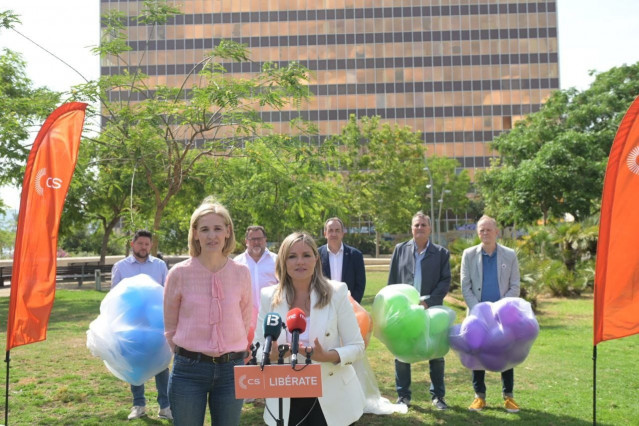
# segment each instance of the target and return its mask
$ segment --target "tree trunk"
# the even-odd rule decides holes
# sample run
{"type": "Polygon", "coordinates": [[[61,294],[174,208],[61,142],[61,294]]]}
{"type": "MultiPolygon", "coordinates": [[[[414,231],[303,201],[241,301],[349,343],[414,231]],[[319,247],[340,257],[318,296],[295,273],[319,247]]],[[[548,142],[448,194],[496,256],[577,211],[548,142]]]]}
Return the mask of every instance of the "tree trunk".
{"type": "Polygon", "coordinates": [[[375,256],[377,259],[380,255],[380,234],[376,229],[375,231],[375,256]]]}
{"type": "Polygon", "coordinates": [[[166,200],[158,205],[157,204],[156,211],[154,217],[152,242],[151,253],[154,257],[157,255],[159,243],[158,234],[161,223],[163,212],[167,204],[168,200],[164,199],[166,200]]]}
{"type": "Polygon", "coordinates": [[[119,214],[111,220],[108,224],[103,223],[104,231],[100,252],[100,256],[99,265],[105,265],[105,260],[108,243],[111,234],[115,226],[118,222],[120,218],[119,214]]]}

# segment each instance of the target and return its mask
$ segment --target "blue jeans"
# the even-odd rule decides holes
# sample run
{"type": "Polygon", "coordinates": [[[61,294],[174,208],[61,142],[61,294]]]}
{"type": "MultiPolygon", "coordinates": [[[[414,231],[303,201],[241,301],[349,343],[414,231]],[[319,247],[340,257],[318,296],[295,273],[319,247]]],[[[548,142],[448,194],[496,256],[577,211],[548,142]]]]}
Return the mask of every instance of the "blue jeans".
{"type": "MultiPolygon", "coordinates": [[[[167,368],[155,376],[156,387],[158,394],[157,400],[160,408],[164,408],[169,407],[168,389],[169,375],[169,370],[167,368]]],[[[145,386],[143,384],[138,386],[134,385],[130,385],[133,396],[133,406],[146,406],[145,391],[145,386]]]]}
{"type": "MultiPolygon", "coordinates": [[[[444,358],[438,358],[429,360],[429,370],[431,383],[430,388],[431,399],[437,397],[443,399],[445,395],[444,375],[445,363],[444,358]]],[[[410,401],[412,393],[410,389],[411,381],[411,365],[395,359],[395,374],[396,388],[398,396],[408,398],[410,401]]]]}
{"type": "Polygon", "coordinates": [[[243,399],[235,399],[234,370],[235,365],[243,365],[243,358],[220,364],[216,364],[209,362],[203,362],[179,355],[175,355],[169,382],[169,397],[175,426],[200,426],[204,424],[206,408],[208,402],[212,425],[228,426],[239,425],[240,416],[243,403],[243,399]]]}
{"type": "MultiPolygon", "coordinates": [[[[485,374],[485,370],[473,370],[472,375],[473,387],[475,392],[477,396],[485,399],[486,395],[485,374]]],[[[503,396],[513,397],[514,381],[514,369],[510,369],[501,373],[502,388],[502,392],[503,396]]]]}

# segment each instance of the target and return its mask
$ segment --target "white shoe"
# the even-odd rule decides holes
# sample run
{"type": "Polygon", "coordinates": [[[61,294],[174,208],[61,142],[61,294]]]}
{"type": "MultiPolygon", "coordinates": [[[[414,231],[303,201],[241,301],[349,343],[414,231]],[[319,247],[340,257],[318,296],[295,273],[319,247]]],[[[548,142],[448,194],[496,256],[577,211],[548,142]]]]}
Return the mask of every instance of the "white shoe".
{"type": "Polygon", "coordinates": [[[159,410],[158,415],[159,418],[164,419],[173,420],[172,412],[171,411],[170,407],[166,407],[159,410]]]}
{"type": "Polygon", "coordinates": [[[128,416],[128,420],[136,419],[141,417],[146,416],[146,411],[145,406],[133,406],[129,415],[128,416]]]}

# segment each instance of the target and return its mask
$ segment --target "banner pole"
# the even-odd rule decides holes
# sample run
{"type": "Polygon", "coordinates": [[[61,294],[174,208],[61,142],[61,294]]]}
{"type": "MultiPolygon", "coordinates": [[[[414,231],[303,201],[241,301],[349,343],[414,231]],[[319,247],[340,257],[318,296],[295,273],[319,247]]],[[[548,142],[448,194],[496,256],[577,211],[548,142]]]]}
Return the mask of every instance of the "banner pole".
{"type": "Polygon", "coordinates": [[[593,426],[596,426],[596,373],[597,351],[597,345],[594,345],[593,348],[593,403],[593,426]]]}
{"type": "Polygon", "coordinates": [[[5,414],[4,425],[7,426],[8,424],[9,399],[9,374],[10,370],[9,366],[10,362],[10,350],[7,350],[6,353],[5,364],[6,362],[6,374],[5,397],[5,414]]]}

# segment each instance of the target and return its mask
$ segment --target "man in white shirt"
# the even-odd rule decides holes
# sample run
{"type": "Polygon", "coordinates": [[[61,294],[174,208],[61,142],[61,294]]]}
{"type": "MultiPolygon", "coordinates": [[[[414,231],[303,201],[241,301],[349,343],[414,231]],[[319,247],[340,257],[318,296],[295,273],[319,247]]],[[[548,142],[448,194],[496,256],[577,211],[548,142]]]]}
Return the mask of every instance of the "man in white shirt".
{"type": "Polygon", "coordinates": [[[254,225],[247,228],[245,237],[246,251],[234,258],[236,262],[246,265],[249,269],[251,277],[253,294],[252,292],[254,307],[252,325],[254,329],[260,302],[260,293],[262,288],[279,283],[275,275],[277,255],[271,252],[267,249],[267,236],[264,227],[254,225]]]}
{"type": "Polygon", "coordinates": [[[364,294],[366,283],[365,267],[362,253],[357,249],[343,243],[343,239],[345,232],[344,224],[338,217],[334,217],[327,220],[324,227],[324,234],[328,243],[318,248],[324,276],[334,280],[346,283],[353,299],[360,303],[364,294]]]}

